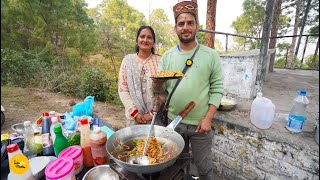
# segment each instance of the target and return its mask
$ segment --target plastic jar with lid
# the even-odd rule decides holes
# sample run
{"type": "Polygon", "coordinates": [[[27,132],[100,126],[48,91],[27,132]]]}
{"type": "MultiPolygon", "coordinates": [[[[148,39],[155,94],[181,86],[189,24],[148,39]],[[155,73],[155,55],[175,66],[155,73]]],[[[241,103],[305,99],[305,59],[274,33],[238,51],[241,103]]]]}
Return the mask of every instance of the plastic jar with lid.
{"type": "Polygon", "coordinates": [[[45,170],[45,172],[46,180],[75,180],[76,178],[74,168],[74,164],[72,158],[66,157],[68,158],[59,158],[49,163],[45,170]]]}
{"type": "Polygon", "coordinates": [[[94,166],[102,165],[103,164],[107,164],[109,160],[108,155],[106,148],[107,136],[105,132],[103,131],[101,131],[100,127],[95,127],[93,131],[90,135],[90,139],[91,149],[93,160],[94,166]]]}
{"type": "Polygon", "coordinates": [[[60,152],[60,155],[59,153],[58,158],[60,158],[69,157],[73,159],[75,172],[76,175],[80,173],[82,171],[83,167],[83,155],[81,146],[75,145],[67,148],[60,152]]]}

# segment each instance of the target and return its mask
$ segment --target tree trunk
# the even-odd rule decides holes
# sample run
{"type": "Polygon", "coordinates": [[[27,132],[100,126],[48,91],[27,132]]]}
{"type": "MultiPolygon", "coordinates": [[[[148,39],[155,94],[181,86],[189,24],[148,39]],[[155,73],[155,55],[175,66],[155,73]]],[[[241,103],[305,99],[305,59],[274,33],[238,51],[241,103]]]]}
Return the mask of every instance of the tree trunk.
{"type": "MultiPolygon", "coordinates": [[[[272,21],[271,36],[272,37],[276,37],[277,35],[278,30],[279,26],[279,19],[281,12],[281,10],[282,0],[275,0],[274,9],[273,17],[272,21]]],[[[275,58],[276,53],[272,53],[270,57],[269,72],[273,72],[273,69],[275,58]]],[[[271,40],[270,38],[269,49],[273,49],[276,48],[276,44],[277,40],[276,38],[272,38],[271,40]]]]}
{"type": "Polygon", "coordinates": [[[316,68],[316,58],[318,53],[319,47],[319,36],[317,42],[317,43],[314,55],[312,60],[312,64],[313,68],[316,68]]]}
{"type": "MultiPolygon", "coordinates": [[[[214,32],[215,28],[216,14],[216,10],[217,0],[207,0],[207,6],[206,23],[206,29],[209,30],[213,30],[214,32]]],[[[205,45],[211,48],[214,48],[215,33],[205,33],[205,45]]]]}
{"type": "MultiPolygon", "coordinates": [[[[297,35],[298,30],[299,26],[299,17],[301,9],[303,2],[302,4],[302,0],[297,0],[296,2],[296,6],[295,21],[294,25],[293,36],[297,35]]],[[[288,60],[286,66],[286,67],[291,68],[293,59],[295,46],[296,42],[296,37],[293,37],[292,40],[290,48],[288,60]]]]}

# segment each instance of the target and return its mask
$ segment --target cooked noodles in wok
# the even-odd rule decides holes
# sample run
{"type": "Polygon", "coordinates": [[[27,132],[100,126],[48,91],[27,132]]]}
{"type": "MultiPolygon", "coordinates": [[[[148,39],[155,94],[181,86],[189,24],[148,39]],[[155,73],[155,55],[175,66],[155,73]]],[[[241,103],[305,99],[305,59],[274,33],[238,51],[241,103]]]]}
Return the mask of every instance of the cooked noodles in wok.
{"type": "MultiPolygon", "coordinates": [[[[164,162],[172,158],[176,150],[176,146],[170,143],[168,144],[161,142],[156,138],[152,135],[150,138],[148,147],[146,152],[146,156],[150,157],[151,161],[150,160],[150,164],[154,164],[164,162]]],[[[144,147],[146,142],[146,137],[143,138],[130,140],[124,143],[119,139],[117,139],[118,143],[118,146],[112,154],[113,156],[122,161],[127,162],[128,158],[132,156],[141,155],[143,154],[144,147]]]]}

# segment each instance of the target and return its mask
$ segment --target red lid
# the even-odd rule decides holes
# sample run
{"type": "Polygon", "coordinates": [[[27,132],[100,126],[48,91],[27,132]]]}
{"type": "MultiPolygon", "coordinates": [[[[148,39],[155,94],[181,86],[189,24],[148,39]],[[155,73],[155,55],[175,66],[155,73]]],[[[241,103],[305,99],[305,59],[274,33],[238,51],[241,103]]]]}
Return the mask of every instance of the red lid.
{"type": "Polygon", "coordinates": [[[11,144],[7,146],[7,152],[10,153],[17,151],[19,148],[18,144],[16,143],[12,144],[11,144]]]}
{"type": "Polygon", "coordinates": [[[44,112],[43,115],[44,116],[42,117],[49,116],[49,113],[48,112],[44,112]]]}
{"type": "Polygon", "coordinates": [[[83,125],[88,124],[88,119],[85,118],[80,120],[82,126],[83,125]]]}

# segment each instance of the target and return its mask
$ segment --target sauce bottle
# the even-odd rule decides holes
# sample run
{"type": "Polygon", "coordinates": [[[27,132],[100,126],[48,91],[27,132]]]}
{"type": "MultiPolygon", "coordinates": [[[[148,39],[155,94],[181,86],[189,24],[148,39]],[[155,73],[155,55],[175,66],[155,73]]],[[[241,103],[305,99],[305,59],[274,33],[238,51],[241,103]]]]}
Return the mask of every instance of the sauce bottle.
{"type": "Polygon", "coordinates": [[[46,156],[54,156],[53,142],[52,141],[50,131],[50,119],[49,114],[50,113],[46,112],[44,114],[43,112],[42,125],[42,147],[43,155],[46,156]]]}
{"type": "Polygon", "coordinates": [[[54,143],[54,148],[55,156],[58,157],[59,153],[66,148],[69,147],[69,143],[67,139],[63,136],[62,131],[61,125],[58,124],[54,126],[54,132],[56,136],[54,143]]]}
{"type": "Polygon", "coordinates": [[[8,179],[17,180],[34,180],[34,176],[33,176],[30,168],[30,164],[28,159],[22,152],[19,148],[18,144],[16,143],[15,143],[7,146],[7,149],[9,161],[10,175],[8,175],[8,179]]]}
{"type": "Polygon", "coordinates": [[[84,118],[80,120],[81,125],[80,128],[81,133],[80,138],[80,144],[82,148],[83,152],[83,162],[85,167],[91,167],[93,166],[93,162],[91,149],[90,142],[90,127],[88,123],[88,119],[84,118]]]}
{"type": "Polygon", "coordinates": [[[103,131],[101,131],[100,127],[95,127],[93,131],[90,135],[90,139],[91,149],[93,160],[94,166],[105,164],[109,163],[108,162],[108,156],[106,148],[107,136],[105,132],[103,131]]]}

